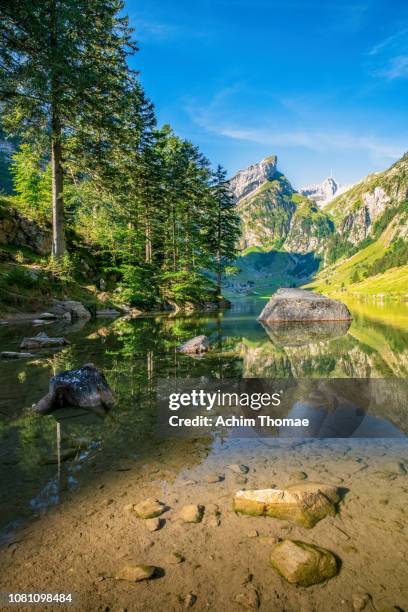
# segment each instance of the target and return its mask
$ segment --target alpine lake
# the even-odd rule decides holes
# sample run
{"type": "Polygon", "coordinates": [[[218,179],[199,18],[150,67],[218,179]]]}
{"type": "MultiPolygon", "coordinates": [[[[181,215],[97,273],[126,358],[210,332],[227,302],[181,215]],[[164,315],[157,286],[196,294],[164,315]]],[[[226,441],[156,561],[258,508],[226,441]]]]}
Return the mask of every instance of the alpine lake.
{"type": "Polygon", "coordinates": [[[44,331],[51,336],[64,336],[71,343],[60,350],[36,350],[33,359],[2,360],[0,364],[0,557],[1,591],[8,584],[19,590],[31,590],[41,582],[41,590],[73,591],[78,610],[133,610],[174,609],[191,590],[197,610],[217,609],[221,601],[231,602],[221,609],[237,609],[240,592],[256,591],[260,610],[356,610],[356,598],[366,597],[375,610],[408,608],[408,448],[405,437],[408,432],[408,406],[403,400],[390,408],[386,402],[378,407],[376,418],[389,424],[396,434],[387,438],[293,439],[258,436],[243,438],[223,432],[201,437],[163,438],[157,435],[156,386],[159,379],[345,379],[408,379],[408,303],[346,301],[354,318],[350,326],[265,327],[256,320],[266,300],[237,298],[231,309],[217,313],[152,314],[132,319],[100,319],[68,325],[56,322],[38,327],[26,323],[0,326],[1,351],[18,351],[22,338],[44,331]],[[286,522],[262,517],[241,517],[230,510],[234,493],[241,488],[279,487],[298,480],[334,483],[345,492],[337,516],[324,519],[310,532],[286,522]],[[40,416],[31,407],[47,392],[50,378],[56,373],[92,362],[103,371],[116,399],[116,407],[104,415],[73,409],[40,416]],[[299,590],[275,574],[268,562],[268,542],[288,537],[309,541],[334,551],[341,561],[340,575],[323,586],[299,590]],[[150,535],[138,519],[129,516],[122,508],[151,496],[167,504],[164,527],[150,535]],[[112,576],[123,558],[136,558],[165,568],[156,580],[134,585],[114,581],[112,576]],[[206,508],[203,523],[185,528],[177,522],[178,509],[185,503],[200,503],[206,508]],[[199,358],[181,354],[176,349],[182,342],[203,333],[210,339],[211,350],[199,358]],[[180,549],[190,570],[165,565],[163,553],[180,549]],[[221,476],[211,483],[208,474],[221,476]],[[211,523],[210,515],[220,517],[211,523]]]}

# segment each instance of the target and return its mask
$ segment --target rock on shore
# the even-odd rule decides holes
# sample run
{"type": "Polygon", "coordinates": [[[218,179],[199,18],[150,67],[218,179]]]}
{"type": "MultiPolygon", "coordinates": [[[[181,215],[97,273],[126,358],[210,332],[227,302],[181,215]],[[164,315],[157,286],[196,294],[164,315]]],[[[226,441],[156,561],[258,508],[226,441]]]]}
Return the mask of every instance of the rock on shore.
{"type": "Polygon", "coordinates": [[[254,516],[265,516],[292,521],[306,528],[311,528],[324,517],[335,514],[335,504],[340,500],[336,488],[329,485],[314,483],[303,483],[297,485],[293,485],[285,489],[243,490],[237,492],[234,499],[234,511],[254,516]]]}
{"type": "Polygon", "coordinates": [[[274,547],[271,556],[271,563],[275,570],[286,580],[291,583],[306,587],[325,581],[337,575],[338,571],[338,565],[335,556],[329,551],[323,548],[303,542],[295,540],[283,540],[274,547]]]}
{"type": "Polygon", "coordinates": [[[314,321],[350,321],[352,317],[346,305],[341,302],[307,290],[282,288],[273,295],[262,311],[258,318],[261,322],[270,323],[285,321],[303,322],[314,321]]]}

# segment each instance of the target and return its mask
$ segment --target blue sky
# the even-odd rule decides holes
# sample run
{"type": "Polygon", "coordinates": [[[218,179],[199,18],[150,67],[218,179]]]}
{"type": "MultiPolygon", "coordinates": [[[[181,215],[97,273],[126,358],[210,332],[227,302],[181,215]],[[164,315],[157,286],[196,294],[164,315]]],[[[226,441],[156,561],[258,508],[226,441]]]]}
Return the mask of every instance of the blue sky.
{"type": "Polygon", "coordinates": [[[126,7],[141,50],[132,60],[132,66],[138,69],[147,93],[155,105],[160,123],[170,123],[178,134],[195,142],[214,165],[221,163],[230,174],[271,154],[277,154],[280,168],[296,187],[321,180],[331,174],[343,183],[354,182],[368,173],[386,168],[408,149],[408,0],[126,0],[126,7]]]}

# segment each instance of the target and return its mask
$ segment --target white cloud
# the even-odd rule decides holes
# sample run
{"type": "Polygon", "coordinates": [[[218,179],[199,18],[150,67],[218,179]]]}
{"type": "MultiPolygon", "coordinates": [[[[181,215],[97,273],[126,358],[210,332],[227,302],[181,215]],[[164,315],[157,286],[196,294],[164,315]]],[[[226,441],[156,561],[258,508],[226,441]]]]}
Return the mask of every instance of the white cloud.
{"type": "Polygon", "coordinates": [[[208,132],[231,139],[245,141],[265,146],[275,151],[280,147],[300,148],[322,154],[340,151],[350,151],[365,153],[377,162],[393,161],[400,158],[408,148],[403,135],[398,139],[389,140],[374,134],[366,134],[348,130],[319,127],[318,119],[311,112],[307,117],[297,112],[297,104],[281,104],[285,108],[291,108],[292,114],[284,121],[289,127],[283,129],[276,124],[273,117],[273,113],[263,119],[261,128],[253,121],[251,126],[246,123],[242,124],[238,116],[234,114],[234,105],[232,99],[236,94],[243,96],[245,88],[242,83],[221,89],[205,106],[192,104],[186,109],[194,122],[208,132]],[[315,127],[309,127],[312,120],[315,127]]]}
{"type": "Polygon", "coordinates": [[[267,129],[249,129],[221,127],[216,130],[219,134],[235,139],[244,140],[273,147],[300,147],[321,153],[337,150],[358,150],[365,151],[374,157],[382,157],[392,159],[398,159],[404,152],[403,146],[385,142],[372,136],[358,135],[345,132],[319,131],[278,131],[267,129]]]}
{"type": "Polygon", "coordinates": [[[406,43],[406,37],[408,33],[408,29],[404,28],[393,34],[387,37],[372,47],[368,53],[368,55],[372,56],[377,55],[384,52],[399,46],[401,42],[405,47],[406,43]]]}
{"type": "Polygon", "coordinates": [[[408,55],[400,55],[390,59],[388,65],[384,68],[377,71],[375,75],[383,77],[389,80],[394,80],[400,78],[408,78],[408,55]]]}

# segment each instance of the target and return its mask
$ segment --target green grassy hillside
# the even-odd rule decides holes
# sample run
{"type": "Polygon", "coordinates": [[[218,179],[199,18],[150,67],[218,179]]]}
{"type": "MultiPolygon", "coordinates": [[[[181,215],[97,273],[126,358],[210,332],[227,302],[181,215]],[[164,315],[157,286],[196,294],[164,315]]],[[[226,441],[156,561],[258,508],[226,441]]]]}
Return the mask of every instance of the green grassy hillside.
{"type": "Polygon", "coordinates": [[[383,295],[390,298],[403,298],[408,297],[408,264],[402,266],[392,267],[383,272],[364,277],[374,263],[382,260],[390,248],[381,239],[376,241],[349,258],[325,269],[310,283],[306,287],[328,294],[363,296],[383,295]]]}

